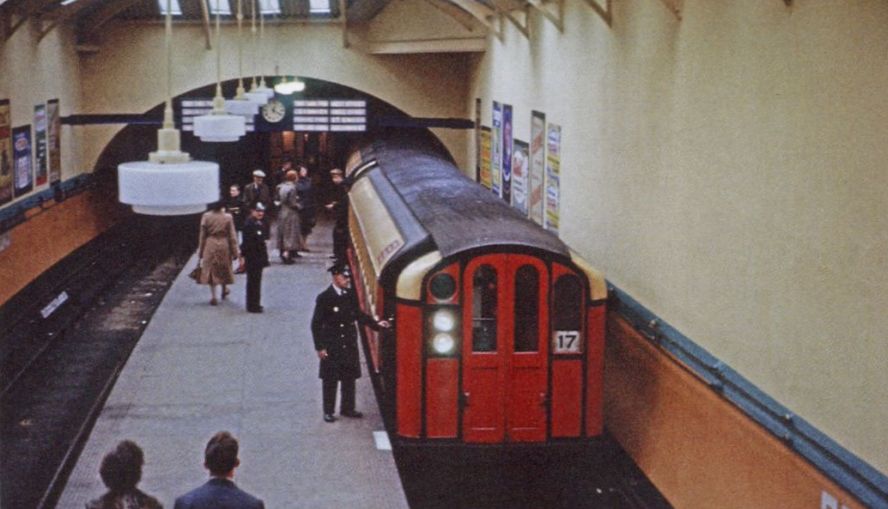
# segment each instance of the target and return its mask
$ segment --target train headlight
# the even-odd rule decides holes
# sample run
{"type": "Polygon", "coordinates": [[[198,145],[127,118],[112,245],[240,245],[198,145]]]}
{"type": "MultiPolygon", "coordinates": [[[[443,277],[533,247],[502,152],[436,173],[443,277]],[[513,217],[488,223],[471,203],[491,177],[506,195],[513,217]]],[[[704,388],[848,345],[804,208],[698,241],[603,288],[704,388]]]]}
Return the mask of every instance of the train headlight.
{"type": "Polygon", "coordinates": [[[433,315],[432,324],[435,330],[443,332],[451,332],[455,325],[455,320],[453,315],[448,311],[440,310],[433,315]]]}
{"type": "Polygon", "coordinates": [[[433,337],[432,346],[435,352],[439,354],[444,355],[452,352],[456,343],[454,338],[452,335],[445,333],[438,333],[433,337]]]}

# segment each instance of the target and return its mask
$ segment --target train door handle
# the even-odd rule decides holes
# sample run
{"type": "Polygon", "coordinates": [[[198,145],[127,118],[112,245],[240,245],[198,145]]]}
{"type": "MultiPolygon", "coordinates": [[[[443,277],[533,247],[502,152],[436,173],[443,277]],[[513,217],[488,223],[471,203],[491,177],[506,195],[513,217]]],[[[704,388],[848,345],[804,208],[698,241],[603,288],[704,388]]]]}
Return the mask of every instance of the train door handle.
{"type": "Polygon", "coordinates": [[[470,398],[470,393],[468,392],[463,392],[460,397],[460,405],[463,407],[467,407],[469,406],[470,398]]]}
{"type": "Polygon", "coordinates": [[[549,406],[549,398],[547,393],[540,392],[540,406],[547,407],[549,406]]]}

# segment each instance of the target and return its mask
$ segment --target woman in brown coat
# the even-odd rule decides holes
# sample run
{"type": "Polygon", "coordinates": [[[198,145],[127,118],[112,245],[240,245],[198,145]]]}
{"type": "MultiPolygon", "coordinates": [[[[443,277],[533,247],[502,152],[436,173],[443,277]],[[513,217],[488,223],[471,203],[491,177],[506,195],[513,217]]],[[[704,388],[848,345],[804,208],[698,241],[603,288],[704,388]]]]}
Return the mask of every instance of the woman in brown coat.
{"type": "Polygon", "coordinates": [[[210,305],[217,305],[215,286],[221,284],[223,300],[230,292],[226,285],[234,283],[234,274],[232,268],[232,261],[238,258],[238,248],[235,228],[232,216],[223,210],[222,201],[211,204],[209,211],[205,212],[201,218],[198,253],[201,270],[200,284],[209,284],[211,292],[210,305]]]}

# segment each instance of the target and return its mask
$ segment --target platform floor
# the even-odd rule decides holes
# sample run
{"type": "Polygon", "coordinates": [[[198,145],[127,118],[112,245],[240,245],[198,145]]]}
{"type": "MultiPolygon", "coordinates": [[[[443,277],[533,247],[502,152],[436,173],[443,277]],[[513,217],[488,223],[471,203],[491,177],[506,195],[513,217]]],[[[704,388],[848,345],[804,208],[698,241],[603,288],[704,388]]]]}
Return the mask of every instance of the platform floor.
{"type": "Polygon", "coordinates": [[[228,301],[210,307],[208,286],[198,286],[186,276],[196,262],[195,256],[178,277],[146,329],[112,391],[57,505],[61,508],[77,508],[106,491],[97,473],[102,456],[120,440],[132,439],[144,449],[146,459],[140,488],[171,508],[176,497],[205,482],[209,476],[203,466],[203,449],[210,436],[221,429],[231,431],[240,441],[241,466],[236,471],[235,483],[263,500],[268,508],[339,508],[390,509],[408,507],[392,453],[377,446],[384,429],[365,366],[357,387],[357,405],[365,414],[364,419],[341,419],[331,425],[322,420],[320,379],[309,327],[315,297],[331,280],[325,269],[330,255],[329,228],[318,228],[308,241],[312,252],[293,265],[282,265],[272,249],[272,266],[264,272],[262,301],[265,314],[250,314],[245,311],[245,276],[239,274],[228,301]]]}

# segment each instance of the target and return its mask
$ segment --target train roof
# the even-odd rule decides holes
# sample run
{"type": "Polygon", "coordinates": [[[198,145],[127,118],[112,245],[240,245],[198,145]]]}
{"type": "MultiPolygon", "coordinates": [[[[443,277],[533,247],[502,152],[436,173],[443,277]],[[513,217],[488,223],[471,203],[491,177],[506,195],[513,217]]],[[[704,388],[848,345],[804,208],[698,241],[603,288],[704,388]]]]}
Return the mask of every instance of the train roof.
{"type": "Polygon", "coordinates": [[[379,195],[407,238],[405,247],[391,259],[408,252],[410,245],[427,244],[429,239],[443,257],[478,248],[506,245],[537,249],[558,254],[570,258],[569,248],[555,235],[545,230],[499,198],[462,174],[450,160],[435,149],[422,144],[414,146],[403,143],[390,143],[377,143],[363,154],[362,160],[375,159],[379,171],[386,182],[377,177],[373,179],[379,195]],[[407,210],[411,217],[403,217],[407,210]]]}

